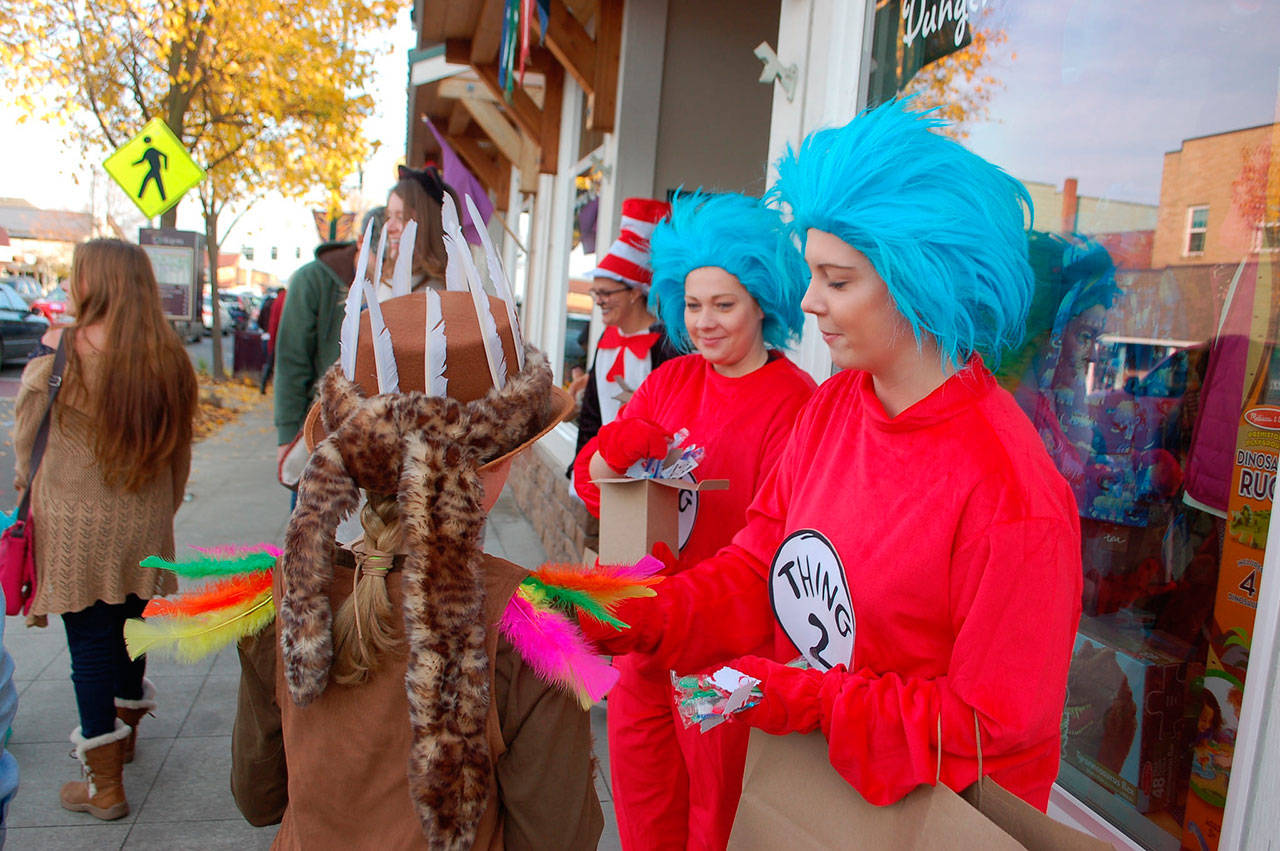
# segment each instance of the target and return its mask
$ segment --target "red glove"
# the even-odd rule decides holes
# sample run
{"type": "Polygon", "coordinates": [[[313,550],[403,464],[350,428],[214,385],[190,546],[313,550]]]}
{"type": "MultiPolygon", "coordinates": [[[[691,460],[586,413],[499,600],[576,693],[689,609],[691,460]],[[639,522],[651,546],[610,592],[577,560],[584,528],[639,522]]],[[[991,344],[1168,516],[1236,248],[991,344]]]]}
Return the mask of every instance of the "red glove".
{"type": "Polygon", "coordinates": [[[662,635],[664,618],[659,597],[630,598],[622,601],[614,611],[615,617],[628,625],[627,629],[619,630],[608,624],[603,623],[579,610],[578,621],[583,633],[603,654],[620,655],[635,652],[651,652],[658,646],[662,635]]]}
{"type": "Polygon", "coordinates": [[[592,438],[583,448],[574,461],[573,470],[573,483],[575,491],[585,504],[591,515],[598,518],[600,513],[600,488],[594,483],[590,470],[590,462],[598,450],[598,438],[592,438]]]}
{"type": "Polygon", "coordinates": [[[618,419],[602,426],[597,436],[597,450],[605,462],[614,470],[621,474],[635,462],[642,459],[666,457],[670,434],[660,426],[642,418],[618,419]]]}
{"type": "MultiPolygon", "coordinates": [[[[732,717],[775,736],[794,732],[806,733],[818,729],[821,721],[821,694],[826,675],[818,670],[790,667],[761,657],[749,656],[730,661],[727,666],[759,680],[763,696],[756,705],[732,717]]],[[[828,672],[833,685],[846,670],[840,665],[828,672]]]]}

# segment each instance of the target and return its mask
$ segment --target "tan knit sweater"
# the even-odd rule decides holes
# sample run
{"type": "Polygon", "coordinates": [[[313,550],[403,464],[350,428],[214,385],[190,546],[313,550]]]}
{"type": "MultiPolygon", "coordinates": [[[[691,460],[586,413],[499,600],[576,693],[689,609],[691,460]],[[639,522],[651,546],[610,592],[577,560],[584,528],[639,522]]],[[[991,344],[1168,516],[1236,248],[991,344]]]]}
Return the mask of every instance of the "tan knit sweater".
{"type": "MultiPolygon", "coordinates": [[[[122,603],[130,592],[144,599],[177,591],[177,579],[171,572],[139,567],[139,560],[149,555],[174,556],[173,517],[181,502],[190,466],[190,445],[173,458],[171,468],[133,494],[107,486],[92,451],[92,424],[86,412],[72,406],[85,395],[64,384],[51,423],[47,448],[34,485],[31,508],[34,527],[37,587],[31,615],[80,611],[99,601],[122,603]]],[[[15,408],[14,440],[17,488],[26,486],[32,444],[46,405],[53,354],[33,359],[24,370],[15,408]]],[[[101,361],[93,354],[81,356],[80,378],[90,383],[101,380],[101,361]]]]}

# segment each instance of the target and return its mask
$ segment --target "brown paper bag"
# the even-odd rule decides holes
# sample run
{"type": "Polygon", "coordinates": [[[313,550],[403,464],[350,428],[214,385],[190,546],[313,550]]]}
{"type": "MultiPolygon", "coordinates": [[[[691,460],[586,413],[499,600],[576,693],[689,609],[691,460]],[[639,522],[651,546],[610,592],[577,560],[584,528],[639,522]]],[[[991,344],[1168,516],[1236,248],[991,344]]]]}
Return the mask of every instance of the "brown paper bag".
{"type": "Polygon", "coordinates": [[[821,734],[774,736],[753,729],[746,762],[742,793],[729,844],[729,848],[796,851],[825,851],[829,849],[899,849],[903,851],[971,851],[1100,851],[1111,846],[1056,822],[986,778],[981,782],[981,810],[976,805],[979,783],[960,796],[944,785],[919,787],[897,803],[883,808],[870,804],[829,765],[826,738],[821,734]]]}

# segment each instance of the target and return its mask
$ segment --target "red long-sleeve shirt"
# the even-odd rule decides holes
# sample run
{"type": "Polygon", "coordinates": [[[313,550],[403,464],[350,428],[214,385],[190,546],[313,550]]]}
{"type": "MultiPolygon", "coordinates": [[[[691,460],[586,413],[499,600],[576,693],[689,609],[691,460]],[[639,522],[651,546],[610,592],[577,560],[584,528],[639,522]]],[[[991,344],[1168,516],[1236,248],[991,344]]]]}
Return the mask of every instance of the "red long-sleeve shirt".
{"type": "Polygon", "coordinates": [[[893,419],[885,414],[866,372],[846,371],[824,383],[801,413],[781,457],[748,511],[748,525],[715,557],[665,582],[659,590],[664,624],[656,656],[682,670],[693,670],[746,653],[772,637],[776,661],[790,661],[800,649],[816,660],[814,670],[771,676],[765,703],[743,717],[773,733],[824,731],[833,766],[871,802],[885,805],[937,777],[940,724],[943,782],[960,789],[977,779],[975,716],[980,726],[986,774],[1042,810],[1057,772],[1060,724],[1071,647],[1080,611],[1081,572],[1078,518],[1073,497],[1023,412],[976,358],[929,396],[893,419]],[[775,610],[792,623],[792,638],[780,625],[775,610]]]}

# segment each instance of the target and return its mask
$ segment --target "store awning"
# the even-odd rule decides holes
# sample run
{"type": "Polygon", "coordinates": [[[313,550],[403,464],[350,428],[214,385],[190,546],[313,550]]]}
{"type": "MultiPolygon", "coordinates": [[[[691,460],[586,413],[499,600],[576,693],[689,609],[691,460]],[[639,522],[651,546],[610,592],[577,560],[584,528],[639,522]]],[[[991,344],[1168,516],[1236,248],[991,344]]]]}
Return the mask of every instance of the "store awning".
{"type": "Polygon", "coordinates": [[[559,149],[560,107],[565,75],[571,76],[588,96],[588,112],[584,129],[601,133],[613,130],[623,0],[551,0],[545,35],[535,15],[531,30],[531,49],[522,80],[518,70],[510,93],[500,86],[499,53],[505,4],[500,0],[423,0],[417,8],[418,45],[410,55],[410,70],[407,160],[415,166],[438,157],[439,146],[423,120],[427,117],[486,188],[494,192],[500,208],[505,206],[512,164],[518,168],[522,191],[534,191],[538,174],[555,174],[559,149]]]}

